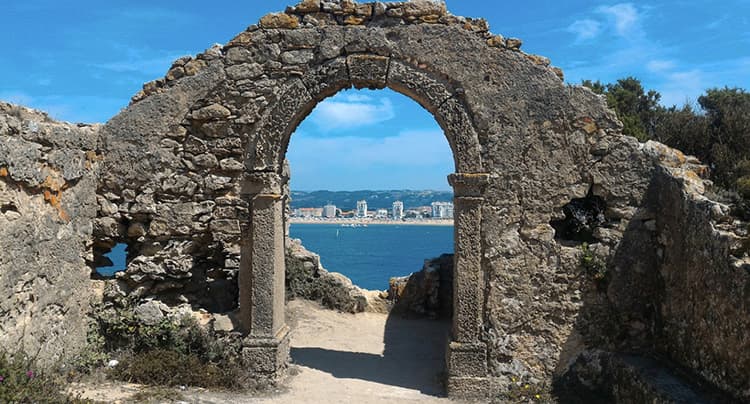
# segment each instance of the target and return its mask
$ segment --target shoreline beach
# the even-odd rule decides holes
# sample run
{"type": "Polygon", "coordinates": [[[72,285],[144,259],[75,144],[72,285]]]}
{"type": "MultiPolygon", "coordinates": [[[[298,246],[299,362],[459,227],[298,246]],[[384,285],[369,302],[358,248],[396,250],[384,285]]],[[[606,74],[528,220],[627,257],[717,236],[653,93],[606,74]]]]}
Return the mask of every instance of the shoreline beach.
{"type": "Polygon", "coordinates": [[[451,219],[426,219],[401,221],[378,219],[332,219],[310,218],[303,218],[293,217],[289,219],[289,224],[321,224],[344,225],[356,225],[360,226],[367,225],[409,225],[432,226],[453,226],[455,222],[451,219]]]}

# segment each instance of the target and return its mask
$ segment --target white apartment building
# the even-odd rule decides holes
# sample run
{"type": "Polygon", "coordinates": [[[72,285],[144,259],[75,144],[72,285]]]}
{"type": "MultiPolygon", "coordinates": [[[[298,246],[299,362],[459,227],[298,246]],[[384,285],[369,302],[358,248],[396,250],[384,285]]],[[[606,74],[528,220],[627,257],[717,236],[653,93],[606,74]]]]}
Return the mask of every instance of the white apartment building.
{"type": "Polygon", "coordinates": [[[363,218],[367,217],[368,213],[368,209],[366,200],[362,200],[357,202],[357,204],[356,217],[363,218]]]}
{"type": "Polygon", "coordinates": [[[323,217],[328,218],[336,218],[337,214],[337,209],[336,205],[330,204],[323,206],[323,217]]]}
{"type": "Polygon", "coordinates": [[[404,206],[403,202],[399,201],[395,201],[392,206],[392,218],[395,220],[402,220],[404,217],[404,206]]]}
{"type": "Polygon", "coordinates": [[[376,219],[386,219],[388,216],[388,210],[386,209],[378,209],[376,212],[376,219]]]}
{"type": "Polygon", "coordinates": [[[432,210],[432,218],[448,219],[453,218],[454,214],[454,207],[453,203],[449,202],[434,202],[431,204],[432,210]]]}

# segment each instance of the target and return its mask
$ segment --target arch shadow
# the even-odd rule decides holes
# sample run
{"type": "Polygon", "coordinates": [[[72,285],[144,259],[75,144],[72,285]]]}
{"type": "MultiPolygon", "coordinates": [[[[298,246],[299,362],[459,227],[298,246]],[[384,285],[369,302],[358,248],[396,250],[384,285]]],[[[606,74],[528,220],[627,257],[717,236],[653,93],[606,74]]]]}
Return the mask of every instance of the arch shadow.
{"type": "Polygon", "coordinates": [[[438,320],[423,318],[409,318],[392,313],[388,316],[384,333],[384,349],[382,355],[367,353],[328,349],[320,347],[303,347],[291,349],[291,358],[295,364],[319,370],[341,379],[355,379],[420,391],[424,395],[445,397],[445,347],[449,340],[450,321],[446,319],[438,320]]]}

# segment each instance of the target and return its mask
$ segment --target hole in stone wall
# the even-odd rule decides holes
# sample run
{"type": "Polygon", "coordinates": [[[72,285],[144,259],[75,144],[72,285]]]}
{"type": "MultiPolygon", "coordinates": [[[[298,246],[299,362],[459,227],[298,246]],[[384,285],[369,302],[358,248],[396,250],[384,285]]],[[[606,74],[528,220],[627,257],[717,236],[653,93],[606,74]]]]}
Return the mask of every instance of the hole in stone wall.
{"type": "Polygon", "coordinates": [[[125,270],[127,266],[127,244],[123,243],[118,243],[107,252],[100,251],[97,255],[95,252],[95,272],[97,276],[105,278],[113,278],[117,272],[121,272],[125,270]]]}
{"type": "Polygon", "coordinates": [[[593,195],[590,190],[586,197],[574,199],[562,208],[565,215],[564,219],[551,221],[550,223],[555,230],[555,238],[559,240],[568,241],[578,243],[595,243],[600,241],[595,236],[595,229],[602,226],[607,222],[605,215],[606,207],[606,202],[601,197],[593,195]]]}
{"type": "Polygon", "coordinates": [[[18,212],[18,210],[14,203],[7,203],[9,204],[0,205],[0,213],[4,214],[5,213],[10,211],[14,212],[18,212]]]}

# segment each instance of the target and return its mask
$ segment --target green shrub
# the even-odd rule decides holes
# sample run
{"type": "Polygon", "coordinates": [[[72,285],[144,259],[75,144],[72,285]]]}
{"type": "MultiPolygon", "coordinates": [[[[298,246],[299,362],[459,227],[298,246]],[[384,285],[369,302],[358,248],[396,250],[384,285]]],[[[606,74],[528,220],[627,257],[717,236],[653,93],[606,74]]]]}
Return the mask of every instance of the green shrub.
{"type": "Polygon", "coordinates": [[[600,287],[605,285],[607,277],[607,270],[606,263],[592,251],[587,243],[582,243],[581,248],[580,265],[584,272],[588,276],[600,287]]]}
{"type": "Polygon", "coordinates": [[[241,356],[241,339],[230,336],[220,338],[205,329],[190,314],[180,318],[165,318],[155,324],[145,324],[135,316],[136,301],[125,300],[95,309],[92,324],[91,346],[99,346],[106,357],[117,357],[120,363],[107,374],[113,379],[156,386],[167,386],[184,385],[211,388],[221,388],[232,389],[246,387],[252,382],[250,374],[242,369],[239,363],[241,356]]]}
{"type": "Polygon", "coordinates": [[[158,403],[182,401],[184,400],[184,396],[177,389],[170,387],[164,387],[160,386],[146,389],[138,392],[129,398],[130,401],[137,403],[158,403]]]}
{"type": "Polygon", "coordinates": [[[738,193],[746,200],[750,200],[750,174],[745,176],[741,177],[736,181],[737,189],[738,193]]]}
{"type": "Polygon", "coordinates": [[[124,381],[150,385],[173,386],[184,385],[208,388],[240,388],[241,375],[237,366],[225,366],[204,361],[196,354],[186,354],[162,348],[148,351],[126,355],[121,358],[121,363],[112,370],[110,375],[115,379],[124,381]]]}
{"type": "Polygon", "coordinates": [[[32,361],[20,359],[22,355],[15,355],[11,357],[5,353],[0,353],[0,403],[86,403],[91,402],[70,396],[64,393],[64,385],[61,375],[46,372],[38,368],[32,361]]]}
{"type": "Polygon", "coordinates": [[[499,396],[494,402],[499,403],[551,403],[556,402],[552,395],[550,387],[545,384],[540,384],[518,380],[512,377],[512,383],[507,386],[507,390],[501,392],[499,396]]]}

